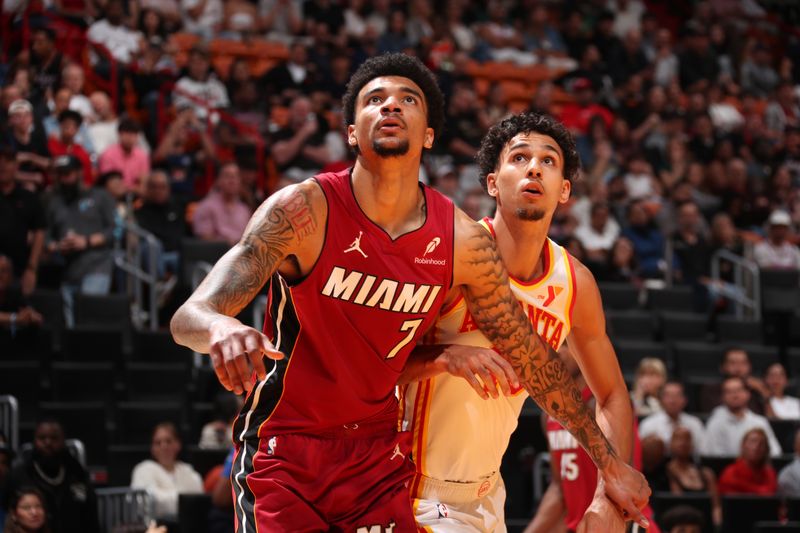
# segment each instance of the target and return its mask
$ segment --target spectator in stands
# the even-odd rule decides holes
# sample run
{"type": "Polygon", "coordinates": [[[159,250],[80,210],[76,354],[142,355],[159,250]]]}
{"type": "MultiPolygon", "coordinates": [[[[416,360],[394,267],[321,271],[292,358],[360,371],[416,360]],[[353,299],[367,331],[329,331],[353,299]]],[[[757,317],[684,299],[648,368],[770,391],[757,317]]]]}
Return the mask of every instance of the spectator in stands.
{"type": "Polygon", "coordinates": [[[26,100],[15,100],[8,108],[10,131],[8,132],[7,143],[15,149],[17,154],[18,170],[16,179],[24,184],[28,189],[42,188],[46,181],[46,173],[49,168],[51,161],[45,134],[42,127],[34,122],[32,105],[26,100]]]}
{"type": "Polygon", "coordinates": [[[83,69],[78,63],[68,63],[63,69],[61,75],[61,82],[63,87],[69,89],[71,96],[69,102],[69,108],[80,113],[84,120],[92,116],[92,106],[87,96],[83,93],[85,80],[83,69]]]}
{"type": "Polygon", "coordinates": [[[14,279],[11,261],[8,257],[0,254],[0,329],[0,346],[10,347],[14,343],[23,343],[27,346],[37,332],[33,328],[42,324],[44,318],[34,309],[26,304],[21,291],[14,284],[14,279]]]}
{"type": "Polygon", "coordinates": [[[214,37],[221,24],[223,16],[223,2],[220,0],[181,0],[182,25],[184,31],[200,36],[204,41],[208,41],[214,37]]]}
{"type": "Polygon", "coordinates": [[[31,487],[23,487],[11,496],[8,508],[8,515],[5,519],[3,533],[51,533],[51,529],[47,523],[47,515],[45,509],[45,497],[38,489],[31,487]]]}
{"type": "Polygon", "coordinates": [[[607,129],[610,129],[614,118],[613,114],[605,107],[595,102],[593,81],[586,77],[580,77],[573,81],[572,86],[575,102],[563,104],[559,120],[575,135],[586,135],[589,130],[589,126],[593,117],[598,116],[602,119],[607,129]]]}
{"type": "Polygon", "coordinates": [[[117,130],[118,134],[118,142],[109,146],[101,155],[98,162],[98,172],[103,173],[111,171],[118,171],[122,173],[126,188],[130,191],[139,191],[142,179],[150,173],[150,159],[147,153],[139,144],[140,125],[131,119],[124,119],[119,122],[117,130]]]}
{"type": "Polygon", "coordinates": [[[660,390],[666,382],[667,374],[665,365],[659,358],[643,358],[638,365],[636,372],[631,396],[635,414],[638,416],[647,416],[661,411],[662,407],[658,398],[658,394],[660,390]]]}
{"type": "Polygon", "coordinates": [[[592,203],[589,224],[580,224],[576,230],[575,235],[584,247],[589,264],[603,264],[608,260],[610,252],[620,233],[619,224],[611,217],[607,203],[592,203]]]}
{"type": "Polygon", "coordinates": [[[765,414],[770,418],[785,419],[791,419],[795,420],[800,419],[800,399],[785,394],[788,382],[787,374],[785,369],[782,364],[777,362],[770,365],[766,370],[764,382],[769,391],[769,395],[766,404],[765,414]]]}
{"type": "Polygon", "coordinates": [[[627,208],[627,227],[623,231],[622,235],[628,239],[633,245],[639,272],[645,278],[663,278],[662,268],[664,259],[664,237],[654,223],[652,214],[644,201],[639,200],[630,203],[627,208]]]}
{"type": "Polygon", "coordinates": [[[285,42],[292,36],[300,33],[303,27],[302,10],[303,0],[259,0],[258,5],[259,14],[261,17],[261,27],[266,33],[267,39],[285,42]]]}
{"type": "Polygon", "coordinates": [[[253,3],[243,0],[228,0],[224,3],[223,10],[223,16],[222,23],[219,35],[220,38],[236,40],[247,41],[257,34],[260,27],[260,23],[257,6],[253,3]]]}
{"type": "Polygon", "coordinates": [[[670,486],[670,493],[678,495],[697,493],[706,493],[710,496],[712,505],[712,519],[715,526],[719,527],[722,522],[722,511],[716,477],[710,468],[698,466],[696,462],[696,451],[697,447],[693,441],[692,432],[684,427],[677,427],[671,436],[670,449],[671,460],[667,464],[666,469],[670,486]]]}
{"type": "Polygon", "coordinates": [[[710,46],[707,30],[697,21],[691,21],[685,25],[686,35],[685,39],[686,47],[683,53],[679,55],[679,73],[681,86],[685,91],[704,90],[711,84],[716,83],[719,70],[717,59],[710,46]]]}
{"type": "Polygon", "coordinates": [[[550,15],[546,4],[537,4],[528,12],[521,15],[527,18],[528,22],[525,26],[523,37],[524,48],[529,51],[536,53],[540,62],[544,63],[548,57],[566,57],[567,48],[557,28],[550,24],[550,15]]]}
{"type": "Polygon", "coordinates": [[[234,162],[227,162],[220,166],[217,179],[214,187],[203,201],[199,203],[195,209],[192,224],[194,234],[201,239],[212,241],[224,241],[231,245],[239,241],[252,213],[249,207],[241,199],[241,181],[238,165],[234,162]]]}
{"type": "Polygon", "coordinates": [[[47,224],[46,247],[52,264],[63,269],[63,290],[68,306],[72,294],[77,291],[89,294],[107,294],[110,290],[112,263],[111,249],[115,221],[113,201],[106,192],[95,188],[82,188],[79,177],[81,172],[80,163],[72,156],[61,156],[54,164],[56,183],[46,199],[45,211],[47,224]]]}
{"type": "Polygon", "coordinates": [[[32,31],[30,67],[32,75],[30,100],[38,111],[42,111],[49,97],[58,85],[64,61],[64,57],[56,45],[56,33],[52,28],[44,27],[32,31]]]}
{"type": "Polygon", "coordinates": [[[764,123],[766,127],[775,137],[779,139],[783,137],[786,128],[791,127],[795,128],[800,127],[800,107],[799,100],[795,93],[794,85],[791,82],[785,81],[779,84],[776,90],[775,98],[770,101],[764,111],[764,123]]]}
{"type": "Polygon", "coordinates": [[[686,505],[677,505],[664,512],[660,520],[660,524],[663,533],[701,533],[705,531],[705,520],[702,512],[692,506],[686,505]]]}
{"type": "Polygon", "coordinates": [[[780,472],[778,478],[779,489],[781,494],[786,497],[800,497],[800,428],[795,432],[794,445],[794,451],[795,455],[793,461],[784,467],[780,472]]]}
{"type": "Polygon", "coordinates": [[[171,197],[169,177],[166,171],[162,169],[156,169],[146,178],[141,206],[136,209],[135,216],[137,223],[144,229],[155,235],[162,248],[159,258],[159,274],[162,279],[168,274],[176,275],[178,271],[179,255],[181,240],[187,236],[187,228],[185,218],[185,207],[171,197]]]}
{"type": "MultiPolygon", "coordinates": [[[[59,118],[62,112],[70,110],[69,104],[70,104],[72,93],[70,89],[66,87],[62,87],[56,91],[52,100],[53,106],[52,112],[43,119],[42,123],[45,133],[49,139],[53,137],[57,138],[61,136],[61,129],[59,118]]],[[[74,143],[79,145],[89,154],[94,155],[94,150],[87,126],[83,121],[83,116],[81,115],[81,122],[78,126],[77,132],[73,136],[74,143]]],[[[56,157],[64,153],[55,154],[51,153],[51,157],[56,157]]]]}
{"type": "Polygon", "coordinates": [[[644,418],[639,425],[639,434],[641,439],[654,434],[663,440],[665,446],[669,446],[674,432],[680,427],[685,428],[690,432],[694,448],[698,451],[704,449],[705,431],[702,421],[697,417],[685,412],[687,401],[682,383],[677,381],[667,381],[661,388],[659,392],[659,399],[662,409],[644,418]]]}
{"type": "Polygon", "coordinates": [[[196,115],[193,107],[178,108],[178,115],[170,124],[153,155],[154,163],[169,168],[171,176],[171,187],[174,194],[188,197],[194,194],[194,177],[203,172],[205,161],[215,158],[215,147],[208,130],[199,120],[196,115]]]}
{"type": "Polygon", "coordinates": [[[132,79],[135,91],[138,96],[139,106],[147,110],[147,115],[149,126],[146,136],[155,143],[158,136],[158,118],[159,102],[162,88],[167,84],[174,81],[177,74],[178,68],[173,57],[168,50],[163,39],[157,36],[153,36],[148,39],[141,55],[137,60],[132,79]]]}
{"type": "Polygon", "coordinates": [[[150,450],[152,459],[148,459],[140,463],[132,470],[131,487],[137,489],[143,489],[152,495],[155,502],[155,516],[162,521],[175,522],[178,515],[178,499],[180,493],[203,493],[202,478],[191,465],[178,460],[181,449],[181,441],[176,426],[170,422],[157,424],[153,431],[150,450]]]}
{"type": "Polygon", "coordinates": [[[714,409],[706,424],[706,437],[703,451],[704,455],[719,456],[733,456],[737,454],[744,435],[753,428],[761,428],[767,436],[771,456],[777,456],[781,454],[781,448],[766,418],[751,411],[748,407],[750,393],[743,378],[738,376],[729,376],[722,382],[722,398],[723,404],[714,409]]]}
{"type": "Polygon", "coordinates": [[[761,269],[800,269],[800,249],[789,240],[791,232],[791,217],[786,211],[776,210],[771,213],[768,222],[769,226],[766,239],[756,244],[754,251],[754,259],[761,269]]]}
{"type": "Polygon", "coordinates": [[[16,181],[17,167],[16,153],[12,147],[0,146],[0,254],[8,255],[13,265],[13,276],[21,281],[21,289],[24,295],[30,294],[37,285],[37,274],[44,243],[45,217],[39,198],[33,193],[25,189],[16,181]]]}
{"type": "Polygon", "coordinates": [[[402,52],[411,47],[411,44],[406,32],[406,16],[404,11],[400,9],[394,9],[389,16],[389,23],[385,32],[378,38],[378,47],[379,53],[393,53],[402,52]]]}
{"type": "Polygon", "coordinates": [[[721,495],[736,494],[751,494],[769,496],[776,494],[778,486],[776,472],[769,463],[770,449],[767,435],[762,428],[754,428],[747,431],[740,441],[741,451],[736,462],[726,467],[722,472],[719,479],[719,491],[721,495]]]}
{"type": "Polygon", "coordinates": [[[189,53],[186,74],[178,80],[174,90],[174,103],[177,109],[188,106],[193,108],[197,117],[202,121],[208,116],[209,110],[229,107],[229,101],[226,88],[217,78],[212,69],[208,50],[203,46],[194,46],[189,53]]]}
{"type": "Polygon", "coordinates": [[[227,392],[221,392],[215,397],[214,406],[213,420],[204,425],[201,431],[200,440],[197,446],[202,449],[220,449],[224,450],[230,447],[232,438],[231,433],[231,426],[232,422],[242,407],[242,401],[240,397],[227,392]]]}
{"type": "Polygon", "coordinates": [[[311,101],[305,97],[300,97],[293,100],[289,109],[289,125],[275,133],[273,137],[272,155],[278,168],[286,176],[295,181],[300,181],[318,172],[324,166],[336,160],[332,152],[340,151],[341,146],[333,146],[330,144],[336,140],[336,133],[330,137],[327,125],[324,120],[313,111],[311,101]]]}
{"type": "MultiPolygon", "coordinates": [[[[748,353],[743,349],[734,347],[726,350],[723,356],[723,360],[720,366],[720,374],[722,378],[732,376],[739,377],[743,379],[750,394],[750,398],[748,406],[755,414],[763,414],[765,410],[765,403],[770,391],[761,379],[752,375],[752,367],[748,353]]],[[[721,383],[705,385],[701,391],[700,408],[707,412],[719,405],[722,398],[722,388],[721,383]]]]}
{"type": "Polygon", "coordinates": [[[597,265],[595,273],[598,281],[611,282],[622,282],[638,284],[640,281],[639,268],[633,244],[630,240],[624,237],[621,237],[616,240],[609,253],[606,263],[602,265],[597,265]]]}
{"type": "Polygon", "coordinates": [[[52,157],[55,158],[66,155],[72,155],[80,161],[83,171],[83,182],[88,186],[94,182],[94,174],[89,152],[77,141],[77,135],[82,125],[83,120],[81,114],[70,109],[59,112],[58,118],[59,128],[58,135],[51,136],[48,141],[48,149],[52,157]]]}
{"type": "Polygon", "coordinates": [[[9,475],[7,490],[12,494],[24,487],[34,487],[43,493],[48,523],[53,533],[99,533],[99,528],[96,497],[88,473],[80,463],[71,455],[66,446],[64,432],[60,423],[52,419],[45,419],[38,422],[35,428],[32,454],[22,457],[21,462],[14,467],[9,475]]]}
{"type": "MultiPolygon", "coordinates": [[[[91,94],[90,99],[93,111],[92,118],[89,123],[88,127],[88,131],[91,142],[96,154],[102,154],[110,146],[118,142],[119,138],[118,134],[119,120],[114,112],[113,106],[111,100],[107,94],[101,91],[97,91],[91,94]]],[[[147,152],[149,152],[149,147],[141,135],[139,141],[139,145],[147,152]]]]}
{"type": "Polygon", "coordinates": [[[467,165],[474,164],[475,158],[485,131],[490,126],[487,116],[479,103],[473,86],[471,81],[456,83],[446,111],[446,122],[449,127],[445,130],[442,144],[446,149],[446,153],[452,156],[455,165],[467,165]]]}
{"type": "Polygon", "coordinates": [[[105,18],[96,21],[90,26],[86,36],[91,43],[101,46],[108,50],[114,60],[126,68],[140,51],[143,39],[142,34],[129,28],[124,23],[123,17],[125,16],[123,0],[108,0],[105,6],[105,18]]]}
{"type": "Polygon", "coordinates": [[[671,237],[675,262],[673,274],[673,279],[678,282],[692,287],[695,295],[695,310],[700,311],[705,311],[708,305],[708,295],[706,287],[710,280],[711,254],[711,247],[702,231],[703,227],[703,219],[697,206],[694,202],[688,201],[680,205],[677,210],[677,228],[671,237]]]}
{"type": "Polygon", "coordinates": [[[773,91],[780,81],[780,77],[772,66],[772,56],[769,50],[764,44],[752,42],[750,47],[750,51],[745,51],[746,56],[741,65],[740,70],[740,82],[742,90],[749,92],[759,98],[767,98],[772,96],[773,91]]]}
{"type": "Polygon", "coordinates": [[[286,62],[278,65],[266,73],[259,82],[262,94],[268,95],[274,103],[279,103],[283,100],[288,101],[295,99],[303,95],[310,95],[316,88],[319,82],[319,75],[315,66],[309,61],[307,48],[302,41],[296,41],[289,48],[289,55],[286,62]]]}

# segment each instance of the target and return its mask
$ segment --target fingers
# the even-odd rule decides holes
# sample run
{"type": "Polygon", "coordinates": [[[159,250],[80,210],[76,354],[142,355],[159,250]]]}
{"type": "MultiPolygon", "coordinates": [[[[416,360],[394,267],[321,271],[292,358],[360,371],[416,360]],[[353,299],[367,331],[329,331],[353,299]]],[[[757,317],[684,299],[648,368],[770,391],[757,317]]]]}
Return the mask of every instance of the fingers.
{"type": "Polygon", "coordinates": [[[266,335],[260,334],[261,345],[261,349],[266,356],[271,359],[276,360],[280,360],[285,357],[283,353],[278,350],[276,350],[269,340],[266,335]]]}
{"type": "Polygon", "coordinates": [[[267,375],[263,359],[263,344],[260,338],[253,336],[249,336],[244,340],[245,353],[249,360],[250,366],[255,372],[259,381],[265,379],[267,375]]]}
{"type": "Polygon", "coordinates": [[[506,359],[495,352],[493,352],[493,360],[502,370],[510,387],[511,387],[515,390],[520,388],[519,379],[513,367],[506,359]]]}
{"type": "Polygon", "coordinates": [[[213,347],[209,353],[215,373],[221,385],[228,391],[233,391],[233,387],[224,364],[224,359],[219,350],[213,347]]]}
{"type": "Polygon", "coordinates": [[[485,362],[475,370],[475,374],[483,381],[483,387],[491,397],[495,399],[499,397],[499,393],[497,389],[497,383],[487,368],[487,364],[485,362]]]}
{"type": "Polygon", "coordinates": [[[488,395],[483,385],[471,371],[467,370],[462,376],[482,399],[488,399],[488,395]]]}

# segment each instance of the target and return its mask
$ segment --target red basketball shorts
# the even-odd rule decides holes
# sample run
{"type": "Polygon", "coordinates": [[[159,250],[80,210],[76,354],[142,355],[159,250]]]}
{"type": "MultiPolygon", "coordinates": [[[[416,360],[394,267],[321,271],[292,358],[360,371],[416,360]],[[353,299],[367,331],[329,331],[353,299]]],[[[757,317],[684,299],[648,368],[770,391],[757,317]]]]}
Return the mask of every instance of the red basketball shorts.
{"type": "Polygon", "coordinates": [[[336,435],[314,436],[302,434],[284,434],[241,443],[237,450],[231,474],[236,515],[236,533],[337,531],[359,533],[404,533],[417,531],[408,490],[414,467],[409,459],[410,437],[408,433],[382,429],[379,434],[365,431],[362,435],[356,429],[336,435]]]}

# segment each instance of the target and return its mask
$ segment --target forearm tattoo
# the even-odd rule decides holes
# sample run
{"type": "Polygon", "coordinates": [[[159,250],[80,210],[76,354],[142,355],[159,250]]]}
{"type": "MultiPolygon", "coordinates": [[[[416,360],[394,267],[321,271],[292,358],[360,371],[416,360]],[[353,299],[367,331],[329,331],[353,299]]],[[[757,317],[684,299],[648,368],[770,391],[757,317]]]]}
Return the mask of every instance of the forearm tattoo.
{"type": "Polygon", "coordinates": [[[598,426],[590,409],[584,404],[579,390],[556,353],[536,335],[520,304],[510,289],[508,276],[498,252],[493,237],[481,230],[467,240],[469,262],[476,275],[477,283],[467,286],[464,291],[469,309],[478,327],[511,363],[531,397],[549,414],[571,432],[586,450],[599,468],[603,469],[616,454],[612,446],[598,426]]]}

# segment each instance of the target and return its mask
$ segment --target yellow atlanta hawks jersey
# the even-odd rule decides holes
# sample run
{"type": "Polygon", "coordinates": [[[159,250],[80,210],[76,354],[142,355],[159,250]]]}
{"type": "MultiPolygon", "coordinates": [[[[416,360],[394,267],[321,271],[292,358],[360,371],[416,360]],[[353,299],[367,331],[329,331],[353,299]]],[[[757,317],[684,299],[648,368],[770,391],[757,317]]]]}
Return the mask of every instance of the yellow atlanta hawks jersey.
{"type": "MultiPolygon", "coordinates": [[[[412,455],[418,474],[443,481],[476,482],[498,471],[511,434],[514,430],[527,394],[521,388],[512,396],[485,400],[478,396],[464,379],[444,373],[429,379],[408,385],[401,389],[401,428],[412,432],[412,455]]],[[[528,283],[511,278],[511,287],[540,337],[557,351],[570,331],[572,310],[576,296],[575,276],[571,258],[565,249],[547,238],[543,248],[544,260],[543,275],[528,283]]],[[[462,297],[458,297],[440,316],[433,329],[432,342],[438,344],[457,344],[490,347],[490,343],[478,329],[462,297]]],[[[490,232],[494,233],[490,219],[481,222],[490,232]]],[[[412,485],[412,496],[417,496],[418,481],[412,485]]]]}

